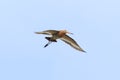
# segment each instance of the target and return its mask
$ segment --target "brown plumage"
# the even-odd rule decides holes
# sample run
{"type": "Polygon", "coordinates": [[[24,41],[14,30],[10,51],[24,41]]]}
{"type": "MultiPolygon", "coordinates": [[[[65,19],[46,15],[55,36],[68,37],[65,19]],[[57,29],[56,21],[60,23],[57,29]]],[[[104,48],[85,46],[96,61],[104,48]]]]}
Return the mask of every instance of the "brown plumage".
{"type": "Polygon", "coordinates": [[[46,31],[38,32],[34,32],[37,34],[43,34],[48,35],[52,35],[52,37],[45,37],[49,42],[43,47],[47,47],[50,43],[55,42],[57,42],[57,39],[60,39],[71,46],[72,47],[80,51],[85,52],[77,43],[76,41],[67,35],[66,36],[67,32],[69,34],[73,34],[65,30],[44,30],[46,31]]]}

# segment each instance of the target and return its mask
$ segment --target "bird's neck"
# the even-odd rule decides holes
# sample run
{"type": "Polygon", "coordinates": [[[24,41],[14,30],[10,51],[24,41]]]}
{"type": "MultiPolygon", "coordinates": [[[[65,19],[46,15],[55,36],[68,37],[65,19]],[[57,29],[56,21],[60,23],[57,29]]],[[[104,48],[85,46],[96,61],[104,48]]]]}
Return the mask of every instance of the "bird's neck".
{"type": "Polygon", "coordinates": [[[63,37],[65,34],[66,33],[60,32],[58,34],[59,37],[63,37]]]}

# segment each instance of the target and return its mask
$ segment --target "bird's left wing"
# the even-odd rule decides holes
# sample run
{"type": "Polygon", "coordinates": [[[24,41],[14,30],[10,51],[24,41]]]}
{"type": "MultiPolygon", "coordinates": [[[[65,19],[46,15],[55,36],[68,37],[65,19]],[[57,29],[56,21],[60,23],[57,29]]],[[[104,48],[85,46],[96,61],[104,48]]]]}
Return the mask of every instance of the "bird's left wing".
{"type": "Polygon", "coordinates": [[[77,43],[75,40],[70,37],[66,35],[61,38],[60,39],[71,46],[72,47],[80,51],[85,52],[77,43]]]}
{"type": "Polygon", "coordinates": [[[34,32],[37,34],[42,34],[49,35],[53,35],[59,32],[56,30],[44,30],[46,31],[38,32],[34,32]]]}

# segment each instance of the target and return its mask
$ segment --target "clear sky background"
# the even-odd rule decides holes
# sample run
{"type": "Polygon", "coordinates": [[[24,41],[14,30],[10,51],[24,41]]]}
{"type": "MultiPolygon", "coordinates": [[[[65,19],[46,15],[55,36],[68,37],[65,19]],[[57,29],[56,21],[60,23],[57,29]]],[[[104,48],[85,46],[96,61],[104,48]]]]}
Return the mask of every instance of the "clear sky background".
{"type": "Polygon", "coordinates": [[[120,80],[120,0],[1,0],[0,3],[0,80],[120,80]],[[57,30],[62,29],[66,29],[75,34],[70,36],[78,42],[78,44],[88,53],[83,53],[76,50],[70,47],[70,46],[59,40],[57,42],[50,45],[46,48],[42,48],[48,41],[44,39],[45,35],[38,35],[33,32],[46,30],[48,29],[55,29],[57,30]]]}

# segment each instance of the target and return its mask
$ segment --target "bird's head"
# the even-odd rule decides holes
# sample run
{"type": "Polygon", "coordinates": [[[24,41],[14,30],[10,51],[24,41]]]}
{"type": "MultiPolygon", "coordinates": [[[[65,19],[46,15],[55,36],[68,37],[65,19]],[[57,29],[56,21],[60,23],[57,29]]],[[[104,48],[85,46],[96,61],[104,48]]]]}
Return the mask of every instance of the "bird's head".
{"type": "Polygon", "coordinates": [[[68,34],[74,34],[70,32],[69,32],[66,30],[59,30],[63,33],[68,34]]]}

